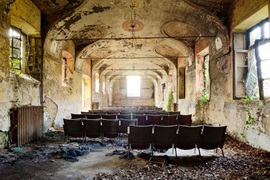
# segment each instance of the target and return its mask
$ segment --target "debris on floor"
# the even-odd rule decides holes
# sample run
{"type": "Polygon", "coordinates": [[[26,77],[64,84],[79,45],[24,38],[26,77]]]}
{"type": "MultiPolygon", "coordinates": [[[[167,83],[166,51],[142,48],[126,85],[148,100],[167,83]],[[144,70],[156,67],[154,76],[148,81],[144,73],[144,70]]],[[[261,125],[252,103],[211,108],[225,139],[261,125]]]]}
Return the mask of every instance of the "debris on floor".
{"type": "Polygon", "coordinates": [[[133,153],[126,150],[115,150],[111,153],[107,153],[106,156],[120,155],[119,158],[122,159],[133,159],[134,158],[134,154],[133,153]]]}

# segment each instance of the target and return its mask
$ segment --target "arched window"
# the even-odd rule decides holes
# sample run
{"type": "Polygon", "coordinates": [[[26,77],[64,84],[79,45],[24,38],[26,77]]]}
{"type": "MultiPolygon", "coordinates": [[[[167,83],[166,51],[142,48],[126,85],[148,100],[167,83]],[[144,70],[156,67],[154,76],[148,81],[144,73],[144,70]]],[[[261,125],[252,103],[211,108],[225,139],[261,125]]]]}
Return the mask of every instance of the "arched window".
{"type": "Polygon", "coordinates": [[[127,76],[127,96],[130,97],[139,97],[140,95],[141,80],[139,76],[127,76]]]}

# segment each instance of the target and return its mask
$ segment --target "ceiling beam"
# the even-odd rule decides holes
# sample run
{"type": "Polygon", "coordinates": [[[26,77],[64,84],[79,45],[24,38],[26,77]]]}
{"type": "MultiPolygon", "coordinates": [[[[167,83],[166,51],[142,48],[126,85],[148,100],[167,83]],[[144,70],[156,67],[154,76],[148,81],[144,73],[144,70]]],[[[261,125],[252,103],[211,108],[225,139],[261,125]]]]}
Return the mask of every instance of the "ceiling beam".
{"type": "Polygon", "coordinates": [[[116,40],[114,41],[123,40],[132,40],[130,39],[138,40],[136,39],[140,40],[147,39],[145,40],[152,39],[172,39],[170,38],[177,39],[181,39],[204,38],[216,38],[216,35],[211,35],[205,36],[199,35],[197,36],[161,36],[145,37],[123,37],[107,38],[68,38],[64,39],[58,38],[60,39],[54,39],[57,41],[65,41],[70,40],[87,41],[87,40],[90,41],[107,40],[116,40]]]}

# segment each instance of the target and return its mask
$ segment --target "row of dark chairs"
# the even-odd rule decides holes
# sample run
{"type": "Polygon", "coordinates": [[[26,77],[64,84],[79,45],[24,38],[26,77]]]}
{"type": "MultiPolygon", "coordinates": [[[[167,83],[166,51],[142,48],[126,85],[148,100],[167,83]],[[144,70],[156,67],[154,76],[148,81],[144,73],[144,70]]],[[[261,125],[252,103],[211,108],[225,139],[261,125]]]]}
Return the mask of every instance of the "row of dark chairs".
{"type": "Polygon", "coordinates": [[[141,125],[149,125],[153,124],[162,125],[189,125],[189,127],[192,123],[192,115],[183,115],[179,114],[171,115],[156,115],[150,114],[146,115],[136,114],[118,114],[120,115],[114,114],[71,114],[71,119],[83,118],[92,119],[101,119],[99,118],[106,119],[137,119],[138,123],[136,124],[141,125]]]}
{"type": "Polygon", "coordinates": [[[157,110],[152,110],[144,111],[146,110],[138,111],[126,111],[110,110],[90,110],[88,111],[82,111],[81,114],[154,114],[158,115],[159,114],[172,115],[177,114],[181,114],[181,112],[179,111],[173,111],[157,110]]]}
{"type": "Polygon", "coordinates": [[[131,125],[136,125],[137,123],[137,119],[124,119],[116,120],[108,119],[88,119],[84,118],[74,119],[65,119],[64,117],[63,122],[64,120],[64,126],[63,124],[65,134],[65,138],[74,137],[87,138],[85,137],[93,138],[104,137],[113,138],[117,137],[120,133],[127,133],[128,126],[131,125]]]}
{"type": "Polygon", "coordinates": [[[131,125],[129,132],[128,137],[129,153],[133,149],[137,149],[142,150],[151,148],[152,154],[153,156],[153,148],[158,149],[169,149],[174,147],[176,156],[177,158],[177,153],[176,148],[187,150],[190,149],[197,148],[200,155],[200,148],[205,149],[216,149],[220,148],[222,152],[223,158],[224,156],[223,147],[225,142],[226,134],[226,126],[210,126],[206,125],[192,126],[175,125],[171,126],[162,126],[158,125],[150,126],[137,126],[131,125]]]}
{"type": "MultiPolygon", "coordinates": [[[[143,110],[147,111],[152,110],[162,110],[162,108],[154,106],[115,106],[111,107],[105,107],[100,110],[104,110],[117,111],[136,111],[134,110],[138,111],[141,110],[139,111],[143,110]]],[[[97,110],[92,110],[95,111],[97,110]]],[[[89,111],[91,111],[90,109],[89,111]]]]}

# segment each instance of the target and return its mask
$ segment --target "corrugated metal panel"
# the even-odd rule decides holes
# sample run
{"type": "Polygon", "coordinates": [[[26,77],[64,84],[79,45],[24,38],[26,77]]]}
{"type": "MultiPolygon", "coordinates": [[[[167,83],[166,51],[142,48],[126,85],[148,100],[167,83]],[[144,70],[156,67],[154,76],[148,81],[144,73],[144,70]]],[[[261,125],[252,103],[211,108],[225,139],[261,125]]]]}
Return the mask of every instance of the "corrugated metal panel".
{"type": "Polygon", "coordinates": [[[21,145],[29,142],[35,140],[42,135],[43,125],[43,107],[41,106],[23,106],[25,107],[15,108],[11,109],[11,116],[10,114],[11,120],[11,127],[12,133],[11,131],[13,143],[14,142],[19,146],[21,145]]]}

